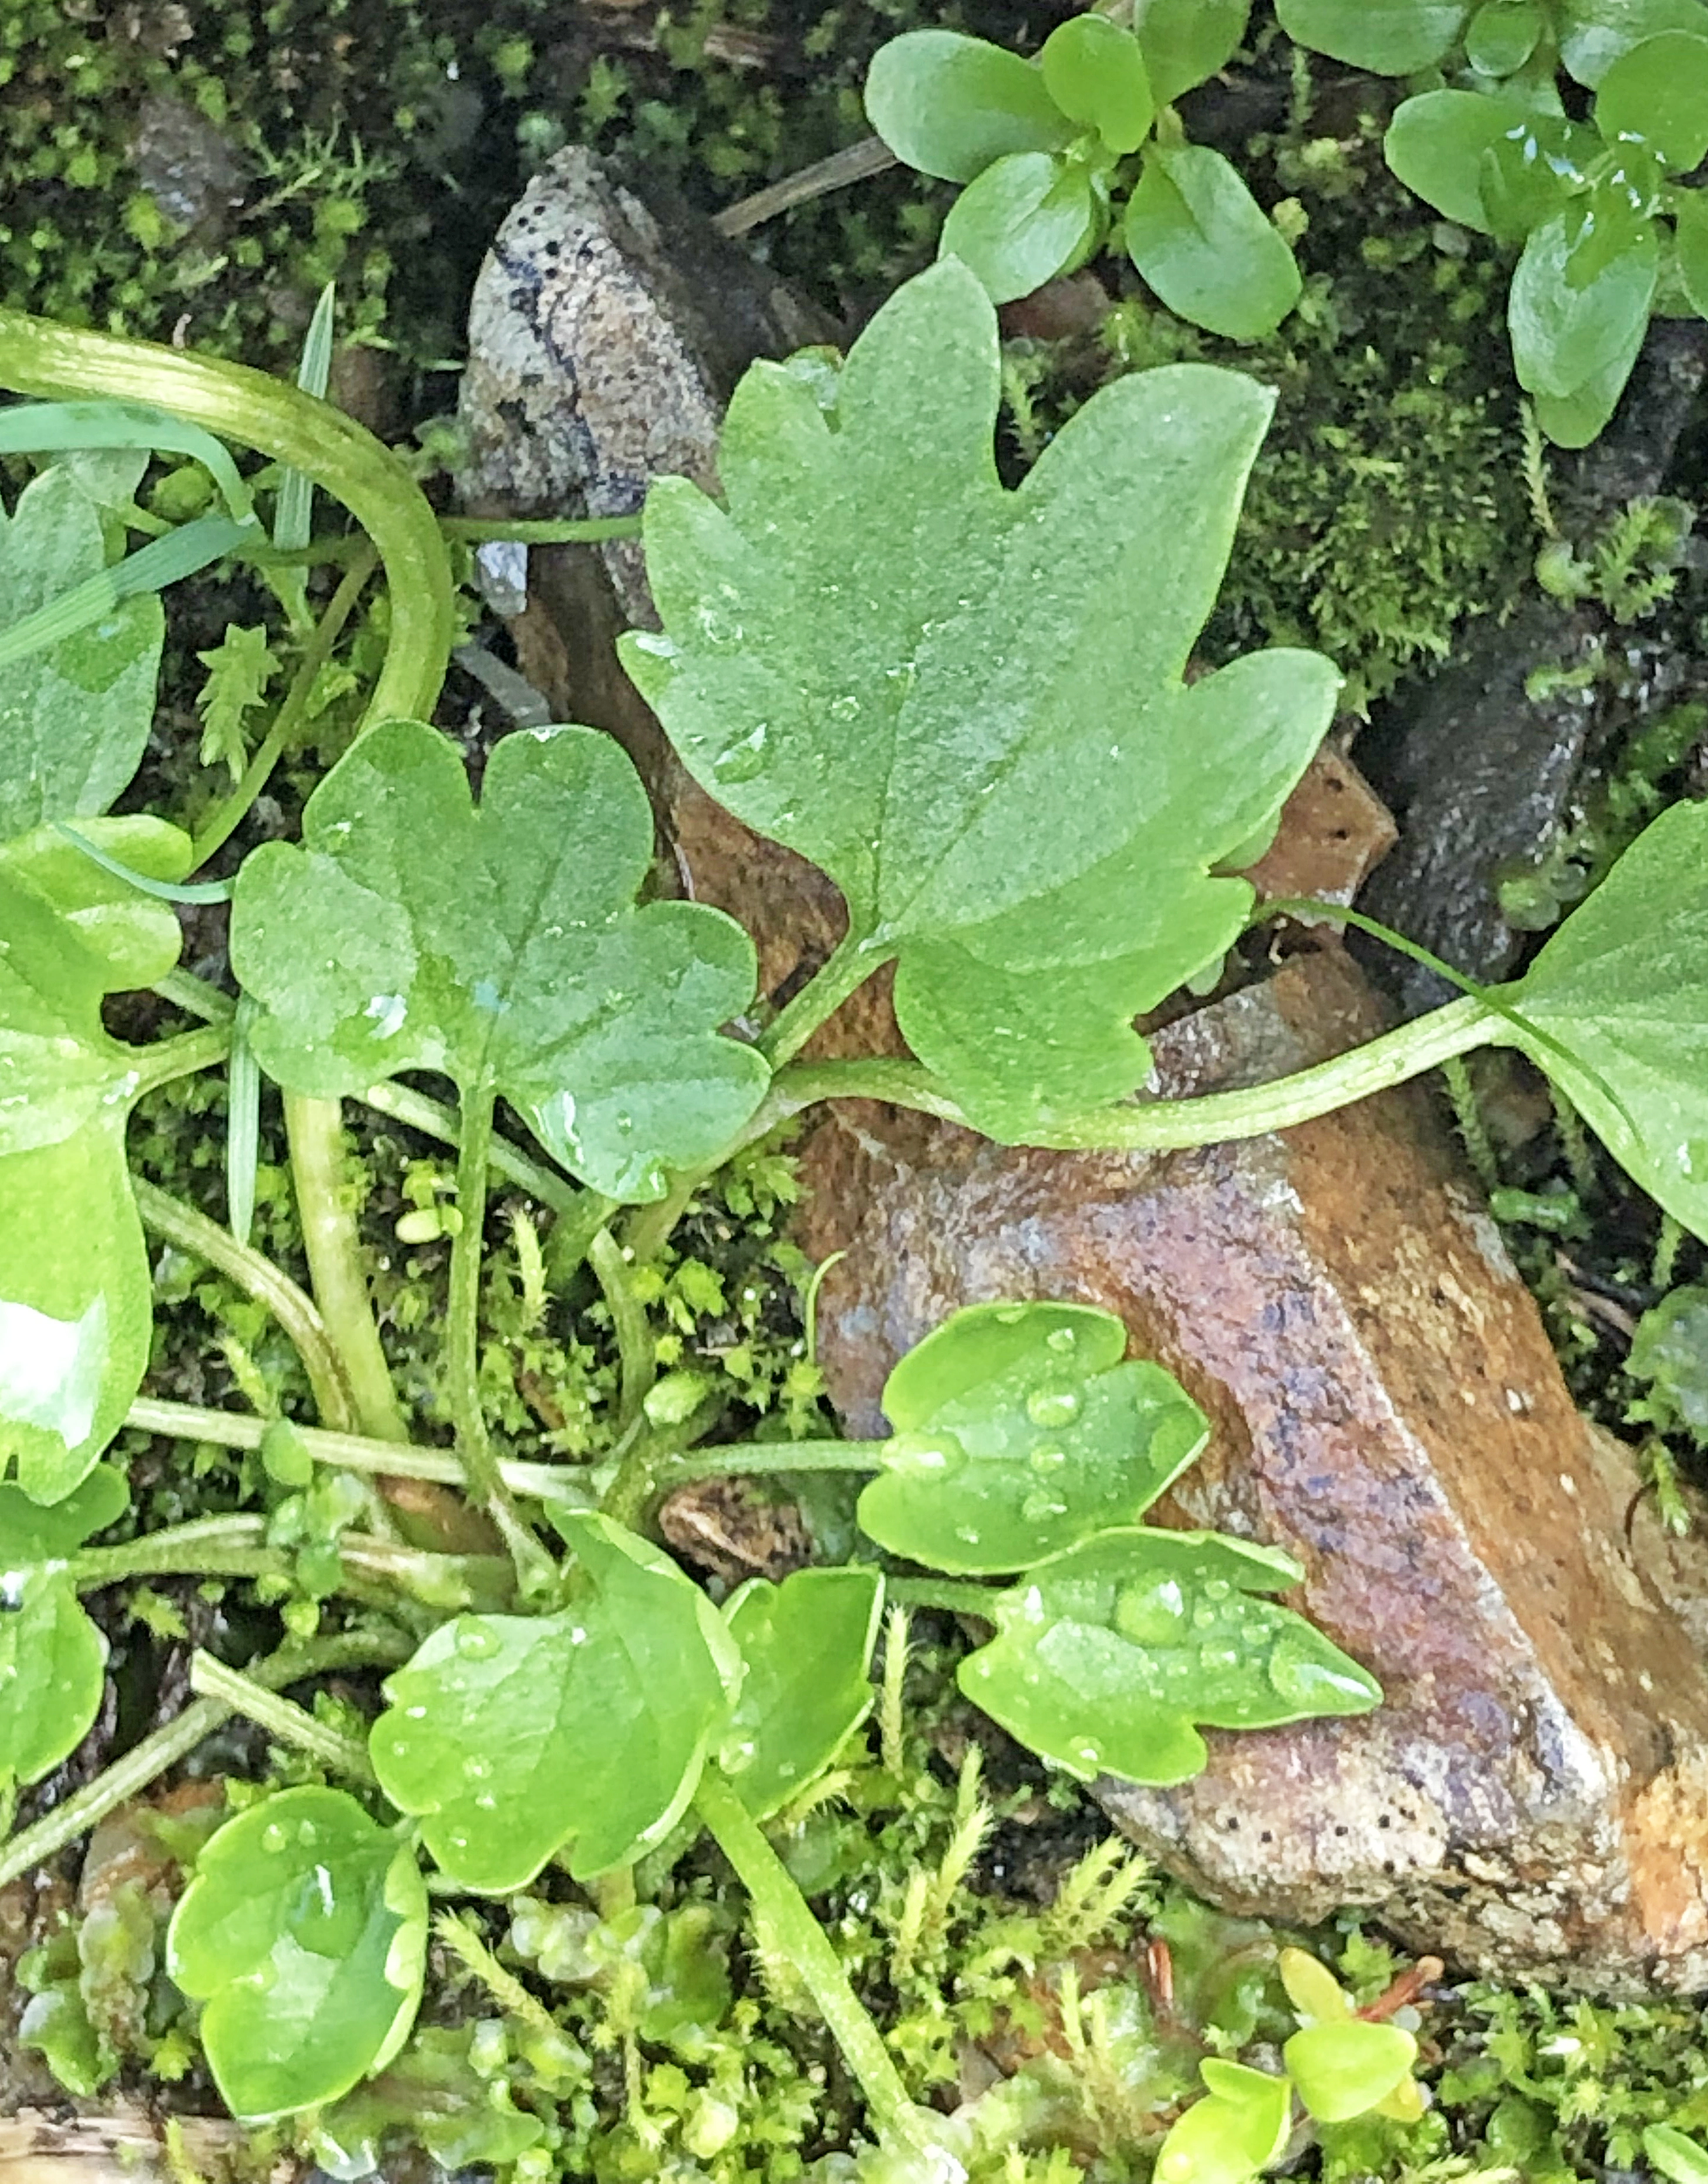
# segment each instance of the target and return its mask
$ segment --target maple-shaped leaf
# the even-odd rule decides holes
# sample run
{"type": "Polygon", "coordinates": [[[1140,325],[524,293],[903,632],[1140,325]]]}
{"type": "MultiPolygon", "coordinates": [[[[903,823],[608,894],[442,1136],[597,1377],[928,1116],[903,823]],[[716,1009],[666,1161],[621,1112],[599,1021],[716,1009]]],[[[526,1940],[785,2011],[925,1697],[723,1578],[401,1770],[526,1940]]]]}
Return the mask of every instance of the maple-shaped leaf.
{"type": "Polygon", "coordinates": [[[716,1155],[754,1112],[768,1074],[757,1052],[718,1031],[751,1002],[755,956],[746,933],[721,912],[689,902],[634,903],[652,852],[652,818],[644,789],[617,744],[594,729],[561,727],[512,733],[492,752],[477,810],[455,747],[436,729],[399,720],[368,732],[323,780],[304,809],[303,847],[265,844],[244,862],[235,893],[231,956],[243,985],[264,1006],[249,1040],[261,1065],[287,1089],[319,1097],[351,1096],[407,1069],[442,1071],[470,1098],[502,1093],[515,1103],[555,1157],[596,1190],[639,1201],[663,1195],[666,1167],[690,1166],[716,1155]]]}
{"type": "Polygon", "coordinates": [[[1190,364],[1131,375],[1098,392],[1054,437],[1018,491],[1002,485],[993,454],[1001,370],[995,312],[973,275],[948,259],[899,291],[834,372],[817,356],[752,367],[733,398],[718,455],[725,508],[681,478],[658,482],[645,507],[646,562],[664,633],[628,635],[622,656],[692,772],[736,816],[821,865],[846,898],[854,945],[896,961],[896,1007],[908,1041],[985,1131],[1008,1137],[1124,1096],[1147,1076],[1149,1056],[1131,1021],[1231,944],[1253,900],[1250,883],[1213,871],[1272,822],[1331,721],[1338,677],[1320,655],[1279,649],[1248,655],[1188,686],[1183,672],[1222,580],[1246,478],[1270,418],[1274,396],[1242,374],[1190,364]]]}

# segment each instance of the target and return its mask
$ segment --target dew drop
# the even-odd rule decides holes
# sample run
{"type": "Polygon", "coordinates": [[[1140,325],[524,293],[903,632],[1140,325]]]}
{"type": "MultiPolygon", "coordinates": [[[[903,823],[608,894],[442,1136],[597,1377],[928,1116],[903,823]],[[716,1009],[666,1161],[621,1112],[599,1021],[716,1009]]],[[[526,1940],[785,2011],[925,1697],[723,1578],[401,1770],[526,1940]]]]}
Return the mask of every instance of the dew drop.
{"type": "Polygon", "coordinates": [[[1003,1325],[1012,1325],[1019,1323],[1024,1317],[1026,1307],[1021,1305],[1007,1305],[996,1308],[992,1316],[996,1323],[1003,1325]]]}
{"type": "Polygon", "coordinates": [[[1207,1644],[1200,1646],[1197,1657],[1200,1671],[1207,1674],[1218,1674],[1238,1669],[1242,1659],[1241,1650],[1237,1646],[1225,1643],[1214,1645],[1207,1644]]]}
{"type": "Polygon", "coordinates": [[[280,1824],[270,1822],[263,1830],[260,1839],[262,1850],[271,1854],[276,1854],[286,1848],[288,1838],[286,1830],[280,1824]]]}
{"type": "Polygon", "coordinates": [[[971,1546],[977,1546],[980,1541],[981,1535],[977,1527],[967,1524],[955,1527],[955,1537],[963,1544],[971,1546]]]}
{"type": "Polygon", "coordinates": [[[892,1437],[885,1454],[885,1469],[917,1476],[944,1477],[963,1467],[966,1454],[960,1442],[951,1434],[900,1435],[892,1437]]]}
{"type": "Polygon", "coordinates": [[[1047,1337],[1047,1345],[1051,1350],[1062,1353],[1070,1352],[1076,1346],[1076,1332],[1072,1327],[1062,1326],[1052,1330],[1047,1337]]]}
{"type": "Polygon", "coordinates": [[[1021,1505],[1020,1514],[1025,1522],[1035,1524],[1055,1519],[1067,1513],[1068,1503],[1041,1488],[1027,1494],[1021,1505]]]}
{"type": "Polygon", "coordinates": [[[1074,1390],[1038,1389],[1027,1397],[1025,1407],[1028,1417],[1034,1424],[1042,1427],[1059,1427],[1069,1424],[1077,1416],[1080,1407],[1080,1398],[1074,1390]]]}
{"type": "Polygon", "coordinates": [[[1037,1474],[1048,1475],[1059,1471],[1068,1462],[1067,1451],[1058,1446],[1042,1444],[1034,1448],[1029,1458],[1030,1468],[1037,1474]]]}
{"type": "Polygon", "coordinates": [[[1100,1740],[1088,1734],[1081,1732],[1070,1735],[1067,1741],[1067,1756],[1074,1767],[1084,1769],[1087,1774],[1094,1774],[1101,1769],[1103,1761],[1100,1740]]]}
{"type": "Polygon", "coordinates": [[[828,709],[830,716],[840,722],[847,722],[857,716],[861,710],[860,699],[853,694],[846,694],[832,701],[828,709]]]}
{"type": "Polygon", "coordinates": [[[1133,1643],[1156,1646],[1175,1644],[1186,1624],[1186,1607],[1183,1589],[1177,1580],[1166,1576],[1147,1580],[1134,1580],[1122,1585],[1115,1598],[1113,1619],[1116,1631],[1133,1643]]]}
{"type": "Polygon", "coordinates": [[[459,1655],[466,1659],[488,1659],[499,1652],[500,1642],[499,1635],[484,1623],[472,1618],[464,1619],[459,1625],[455,1641],[455,1649],[459,1655]]]}
{"type": "Polygon", "coordinates": [[[1204,1582],[1203,1588],[1205,1597],[1212,1602],[1220,1602],[1228,1599],[1232,1589],[1231,1582],[1224,1579],[1211,1579],[1204,1582]]]}
{"type": "Polygon", "coordinates": [[[761,773],[766,765],[768,725],[762,722],[745,737],[727,746],[712,763],[712,777],[721,784],[734,785],[752,780],[761,773]]]}

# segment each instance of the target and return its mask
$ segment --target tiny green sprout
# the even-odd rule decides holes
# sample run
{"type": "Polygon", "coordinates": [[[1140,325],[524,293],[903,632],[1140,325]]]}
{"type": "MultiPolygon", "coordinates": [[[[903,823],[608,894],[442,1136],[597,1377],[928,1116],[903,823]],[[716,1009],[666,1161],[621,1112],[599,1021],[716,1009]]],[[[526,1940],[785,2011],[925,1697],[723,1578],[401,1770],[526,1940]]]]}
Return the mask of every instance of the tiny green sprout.
{"type": "Polygon", "coordinates": [[[1220,71],[1244,36],[1250,0],[1151,0],[1131,30],[1104,14],[1081,14],[1056,25],[1032,64],[978,38],[941,29],[907,31],[879,49],[868,75],[865,105],[874,131],[906,164],[965,186],[944,222],[940,250],[968,265],[998,304],[1026,294],[1090,258],[1117,226],[1130,259],[1161,301],[1178,315],[1238,342],[1257,341],[1272,332],[1298,301],[1303,284],[1289,245],[1220,153],[1186,142],[1171,102],[1220,71]],[[1130,184],[1125,214],[1116,214],[1115,192],[1130,184]]]}
{"type": "Polygon", "coordinates": [[[1422,2094],[1411,2074],[1418,2048],[1414,2035],[1398,2025],[1360,2020],[1349,1997],[1320,1962],[1303,1950],[1291,1947],[1281,1953],[1279,1967],[1283,1984],[1300,2020],[1300,2028],[1283,2046],[1283,2060],[1306,2110],[1319,2120],[1334,2124],[1373,2111],[1399,2121],[1412,2122],[1423,2112],[1422,2094]]]}

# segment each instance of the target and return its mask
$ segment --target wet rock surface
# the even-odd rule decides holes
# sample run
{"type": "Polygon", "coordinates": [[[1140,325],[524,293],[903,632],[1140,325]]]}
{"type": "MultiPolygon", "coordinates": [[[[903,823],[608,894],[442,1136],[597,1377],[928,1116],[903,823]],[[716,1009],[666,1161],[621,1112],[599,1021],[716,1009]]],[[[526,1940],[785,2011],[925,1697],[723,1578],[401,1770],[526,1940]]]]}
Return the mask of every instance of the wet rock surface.
{"type": "MultiPolygon", "coordinates": [[[[1708,1977],[1708,1677],[1627,1550],[1623,1525],[1635,1478],[1576,1415],[1536,1311],[1421,1091],[1409,1087],[1278,1137],[1165,1156],[1069,1156],[1003,1149],[925,1119],[869,1109],[827,1119],[807,1149],[809,1252],[847,1251],[820,1293],[820,1354],[837,1407],[857,1435],[879,1431],[880,1385],[892,1362],[956,1305],[1003,1296],[1072,1297],[1119,1312],[1140,1354],[1175,1371],[1212,1418],[1211,1447],[1159,1512],[1165,1523],[1215,1528],[1286,1547],[1308,1572],[1295,1604],[1382,1680],[1387,1703],[1366,1719],[1210,1738],[1211,1764],[1197,1780],[1164,1791],[1104,1782],[1097,1793],[1125,1830],[1230,1909],[1309,1921],[1345,1904],[1367,1904],[1409,1942],[1489,1972],[1613,1989],[1656,1981],[1686,1988],[1708,1977]]],[[[1165,1091],[1224,1089],[1303,1067],[1378,1029],[1381,1017],[1354,966],[1325,950],[1155,1036],[1165,1091]]]]}
{"type": "MultiPolygon", "coordinates": [[[[1422,1090],[1411,1087],[1278,1138],[1160,1156],[1076,1156],[1004,1149],[925,1118],[868,1105],[838,1109],[807,1144],[807,1249],[849,1251],[820,1299],[821,1348],[836,1404],[853,1434],[877,1431],[879,1390],[894,1360],[955,1306],[997,1295],[1080,1297],[1122,1313],[1136,1349],[1175,1370],[1213,1418],[1213,1446],[1161,1514],[1287,1546],[1308,1571],[1296,1602],[1385,1681],[1389,1704],[1367,1719],[1212,1739],[1212,1767],[1198,1782],[1162,1793],[1102,1786],[1122,1825],[1218,1902],[1290,1919],[1366,1904],[1412,1942],[1486,1970],[1604,1989],[1708,1981],[1708,1685],[1683,1629],[1627,1550],[1629,1468],[1577,1417],[1538,1318],[1422,1090]]],[[[818,874],[726,816],[685,777],[609,657],[608,631],[651,618],[630,554],[612,551],[608,583],[588,555],[533,556],[527,609],[511,626],[523,668],[561,716],[589,720],[621,735],[649,774],[683,890],[731,911],[756,935],[763,994],[782,1001],[820,964],[842,928],[840,900],[818,874]]],[[[1164,1089],[1177,1093],[1260,1081],[1336,1052],[1381,1028],[1381,1008],[1348,958],[1329,948],[1156,1035],[1164,1089]]],[[[1380,852],[1381,822],[1367,814],[1361,848],[1309,841],[1311,799],[1332,838],[1355,780],[1328,791],[1315,769],[1265,892],[1345,894],[1380,852]]],[[[690,379],[673,365],[651,381],[606,356],[596,366],[643,409],[620,443],[673,450],[653,465],[710,476],[717,403],[696,397],[698,444],[645,415],[690,379]]],[[[555,437],[545,379],[520,410],[488,404],[493,437],[464,489],[475,504],[538,512],[523,471],[505,481],[505,432],[555,437]]],[[[876,989],[826,1026],[822,1051],[890,1050],[896,1030],[876,989]]],[[[550,363],[571,443],[601,460],[574,421],[585,366],[564,321],[550,363]]],[[[633,504],[636,475],[624,454],[604,486],[594,471],[575,478],[567,506],[633,504]]],[[[623,315],[600,310],[582,321],[620,343],[623,315]]],[[[499,251],[482,283],[518,280],[499,251]]],[[[646,301],[643,347],[665,337],[646,301]]],[[[678,336],[683,356],[698,354],[691,319],[678,336]]]]}

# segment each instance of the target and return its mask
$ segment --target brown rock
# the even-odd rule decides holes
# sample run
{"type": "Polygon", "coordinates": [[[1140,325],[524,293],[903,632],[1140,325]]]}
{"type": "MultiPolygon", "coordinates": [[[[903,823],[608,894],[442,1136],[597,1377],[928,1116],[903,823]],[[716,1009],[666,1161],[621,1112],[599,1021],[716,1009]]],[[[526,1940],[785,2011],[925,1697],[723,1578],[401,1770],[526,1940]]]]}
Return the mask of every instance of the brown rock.
{"type": "MultiPolygon", "coordinates": [[[[1679,1624],[1633,1566],[1623,1529],[1633,1481],[1577,1416],[1536,1311],[1421,1090],[1408,1087],[1277,1137],[1169,1155],[1074,1156],[1000,1148],[949,1127],[870,1108],[826,1120],[807,1148],[809,1251],[847,1251],[819,1299],[820,1359],[851,1432],[877,1432],[881,1381],[896,1358],[955,1306],[1000,1296],[1077,1298],[1123,1316],[1136,1350],[1175,1371],[1212,1418],[1211,1447],[1160,1512],[1164,1522],[1217,1528],[1286,1547],[1308,1572],[1294,1603],[1382,1680],[1387,1702],[1372,1716],[1238,1736],[1210,1732],[1211,1764],[1199,1780],[1166,1791],[1104,1782],[1098,1794],[1127,1832],[1220,1904],[1286,1919],[1315,1920],[1341,1905],[1368,1905],[1408,1941],[1490,1973],[1616,1990],[1653,1981],[1688,1988],[1708,1977],[1708,1682],[1679,1624]]],[[[1298,957],[1276,977],[1156,1034],[1164,1090],[1217,1089],[1299,1068],[1380,1029],[1379,1014],[1355,967],[1334,951],[1298,957]]]]}
{"type": "Polygon", "coordinates": [[[1325,745],[1286,801],[1275,844],[1247,874],[1265,901],[1307,897],[1350,906],[1363,883],[1397,839],[1393,818],[1348,757],[1325,745]]]}

